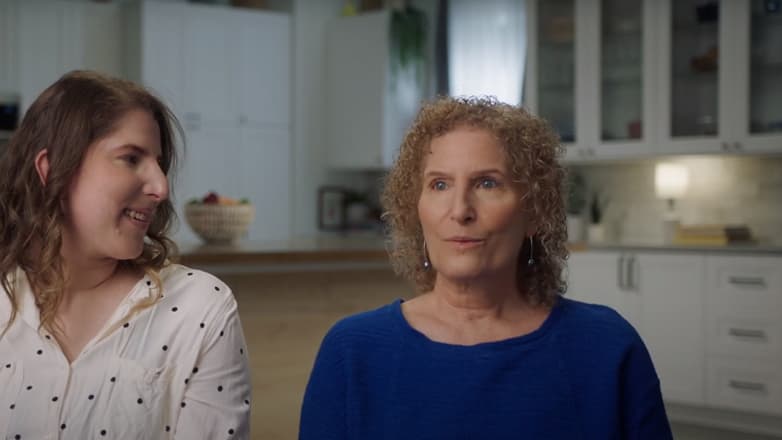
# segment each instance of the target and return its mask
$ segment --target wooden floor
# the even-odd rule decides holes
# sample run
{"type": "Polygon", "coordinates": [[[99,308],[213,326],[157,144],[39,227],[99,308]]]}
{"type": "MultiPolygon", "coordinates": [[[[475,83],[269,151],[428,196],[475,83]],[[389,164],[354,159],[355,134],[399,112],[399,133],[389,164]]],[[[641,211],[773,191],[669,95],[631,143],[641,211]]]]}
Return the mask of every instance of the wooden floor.
{"type": "Polygon", "coordinates": [[[248,347],[252,371],[253,398],[251,430],[253,439],[276,440],[297,439],[300,406],[305,386],[319,345],[327,330],[341,317],[378,307],[401,297],[409,297],[411,289],[387,270],[363,270],[358,272],[340,271],[328,273],[305,273],[242,275],[217,275],[231,286],[236,297],[248,347]]]}

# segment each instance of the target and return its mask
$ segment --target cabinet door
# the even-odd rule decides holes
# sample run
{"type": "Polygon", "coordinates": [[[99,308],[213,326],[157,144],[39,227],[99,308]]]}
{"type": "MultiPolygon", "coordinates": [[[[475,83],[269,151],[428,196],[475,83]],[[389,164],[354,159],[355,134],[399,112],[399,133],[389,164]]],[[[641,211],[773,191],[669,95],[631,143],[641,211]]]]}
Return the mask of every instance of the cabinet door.
{"type": "Polygon", "coordinates": [[[13,92],[18,90],[17,77],[17,23],[18,19],[17,4],[16,0],[0,0],[0,58],[3,62],[0,62],[0,94],[13,92]]]}
{"type": "Polygon", "coordinates": [[[705,258],[696,254],[638,254],[638,278],[632,282],[639,286],[643,301],[642,308],[641,331],[650,352],[660,379],[664,399],[670,401],[694,404],[702,404],[705,398],[704,394],[705,342],[703,330],[703,309],[705,273],[705,258]]]}
{"type": "Polygon", "coordinates": [[[568,147],[568,158],[573,155],[572,150],[580,148],[576,118],[578,117],[576,97],[578,76],[576,75],[577,63],[576,15],[577,2],[573,0],[533,0],[528,2],[528,47],[529,66],[527,77],[529,81],[525,95],[526,104],[538,115],[547,120],[559,134],[562,142],[568,147]]]}
{"type": "Polygon", "coordinates": [[[233,34],[230,24],[230,9],[211,6],[189,6],[185,8],[184,57],[185,67],[184,76],[185,104],[186,112],[197,114],[202,123],[237,123],[238,117],[233,99],[232,64],[232,53],[239,43],[232,38],[233,34]]]}
{"type": "Polygon", "coordinates": [[[57,4],[51,2],[37,1],[27,1],[19,3],[19,20],[18,35],[19,51],[18,55],[19,65],[19,76],[18,81],[21,98],[21,111],[25,111],[45,88],[55,81],[64,71],[60,61],[61,54],[60,47],[62,36],[60,31],[61,13],[57,4]]]}
{"type": "Polygon", "coordinates": [[[246,127],[241,130],[240,152],[233,160],[233,169],[238,175],[237,196],[246,197],[254,204],[256,211],[255,219],[248,233],[250,240],[270,241],[288,240],[290,232],[290,198],[291,194],[290,151],[290,137],[288,128],[271,128],[261,129],[246,127]]]}
{"type": "Polygon", "coordinates": [[[183,125],[196,124],[200,123],[200,115],[193,113],[188,113],[184,104],[185,94],[183,80],[185,76],[184,61],[184,33],[185,5],[176,3],[156,2],[144,2],[141,6],[142,10],[140,23],[141,53],[140,59],[141,69],[141,79],[146,86],[154,90],[170,107],[176,116],[182,119],[183,125]]]}
{"type": "Polygon", "coordinates": [[[600,70],[593,107],[588,115],[599,116],[587,119],[599,129],[599,138],[596,155],[602,157],[622,157],[653,153],[655,148],[652,128],[655,92],[654,75],[655,2],[651,0],[602,0],[599,4],[600,11],[598,17],[599,42],[594,58],[601,62],[591,64],[600,70]]]}
{"type": "Polygon", "coordinates": [[[735,0],[730,2],[731,12],[725,19],[731,20],[730,28],[734,30],[734,49],[730,54],[734,59],[729,64],[736,86],[733,91],[735,95],[731,101],[731,108],[735,110],[734,119],[736,136],[729,145],[730,149],[736,151],[761,152],[782,152],[782,49],[778,46],[782,39],[782,12],[778,3],[764,0],[735,0]]]}
{"type": "Polygon", "coordinates": [[[288,125],[290,118],[291,71],[290,46],[290,20],[286,15],[278,14],[250,12],[238,12],[233,15],[236,48],[233,52],[234,56],[234,67],[236,100],[241,123],[282,125],[288,125]]]}
{"type": "Polygon", "coordinates": [[[727,0],[705,2],[698,0],[660,0],[658,6],[660,27],[658,54],[659,127],[660,153],[704,153],[721,151],[723,142],[731,138],[730,128],[731,85],[729,79],[729,71],[723,61],[730,48],[733,30],[729,29],[725,17],[727,0]]]}

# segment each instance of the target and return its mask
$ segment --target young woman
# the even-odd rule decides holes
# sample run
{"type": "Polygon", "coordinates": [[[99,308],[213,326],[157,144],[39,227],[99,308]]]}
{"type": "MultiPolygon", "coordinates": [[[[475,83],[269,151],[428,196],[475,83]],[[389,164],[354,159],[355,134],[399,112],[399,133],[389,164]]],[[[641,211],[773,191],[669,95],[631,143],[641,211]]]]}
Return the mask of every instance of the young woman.
{"type": "Polygon", "coordinates": [[[176,162],[176,119],[159,99],[131,82],[79,71],[66,74],[42,93],[27,112],[0,162],[0,274],[3,292],[0,296],[0,438],[19,439],[164,439],[249,438],[250,383],[246,349],[233,295],[226,285],[210,274],[169,263],[174,244],[165,236],[173,216],[168,177],[176,162]]]}

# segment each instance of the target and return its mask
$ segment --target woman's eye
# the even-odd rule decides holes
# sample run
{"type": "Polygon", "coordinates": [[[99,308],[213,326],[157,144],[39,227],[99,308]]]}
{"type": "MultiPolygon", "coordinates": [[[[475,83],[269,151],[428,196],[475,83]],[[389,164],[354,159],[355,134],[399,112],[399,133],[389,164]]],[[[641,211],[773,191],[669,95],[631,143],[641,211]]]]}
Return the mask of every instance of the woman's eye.
{"type": "Polygon", "coordinates": [[[497,187],[497,181],[491,178],[484,178],[480,180],[480,186],[481,188],[490,189],[497,187]]]}
{"type": "Polygon", "coordinates": [[[138,155],[131,154],[123,156],[123,160],[132,165],[136,165],[140,162],[140,158],[138,155]]]}
{"type": "Polygon", "coordinates": [[[431,186],[432,186],[432,188],[438,191],[441,191],[447,189],[447,185],[444,181],[438,180],[439,181],[434,181],[431,186]]]}

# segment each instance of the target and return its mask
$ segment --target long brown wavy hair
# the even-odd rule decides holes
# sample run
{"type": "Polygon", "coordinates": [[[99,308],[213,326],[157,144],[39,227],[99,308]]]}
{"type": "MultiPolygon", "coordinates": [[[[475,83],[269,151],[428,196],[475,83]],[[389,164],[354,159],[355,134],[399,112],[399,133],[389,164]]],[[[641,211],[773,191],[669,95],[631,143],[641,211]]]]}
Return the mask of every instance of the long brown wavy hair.
{"type": "MultiPolygon", "coordinates": [[[[89,147],[115,130],[117,122],[132,109],[150,112],[160,128],[161,168],[167,176],[174,170],[177,160],[176,141],[183,138],[183,132],[176,118],[163,102],[146,89],[132,82],[87,71],[74,71],[64,75],[41,94],[30,107],[9,142],[0,163],[0,275],[4,289],[11,302],[12,312],[4,333],[15,319],[18,308],[15,274],[18,268],[24,271],[31,285],[40,314],[41,326],[52,332],[57,332],[55,316],[68,280],[61,255],[63,214],[61,205],[89,147]],[[49,168],[46,184],[42,184],[35,168],[36,154],[47,149],[49,168]]],[[[148,230],[141,255],[137,258],[119,263],[146,272],[156,281],[158,296],[161,289],[157,271],[166,264],[170,254],[176,253],[176,246],[166,235],[175,216],[173,204],[168,199],[158,206],[154,219],[148,230]]]]}
{"type": "Polygon", "coordinates": [[[534,264],[528,267],[527,262],[530,252],[530,240],[526,240],[520,250],[517,268],[517,282],[523,294],[533,303],[550,305],[566,287],[561,275],[568,253],[565,245],[567,238],[563,195],[565,171],[558,161],[564,151],[558,137],[545,121],[531,114],[523,108],[512,106],[487,97],[450,98],[442,97],[424,105],[403,140],[398,158],[386,177],[381,199],[388,231],[388,245],[391,262],[397,274],[414,283],[418,292],[427,292],[433,288],[436,276],[435,268],[425,269],[422,263],[424,259],[423,234],[417,208],[422,188],[424,158],[430,147],[432,139],[464,126],[487,130],[499,140],[505,151],[514,180],[525,192],[524,198],[525,211],[536,228],[532,241],[534,264]]]}

